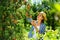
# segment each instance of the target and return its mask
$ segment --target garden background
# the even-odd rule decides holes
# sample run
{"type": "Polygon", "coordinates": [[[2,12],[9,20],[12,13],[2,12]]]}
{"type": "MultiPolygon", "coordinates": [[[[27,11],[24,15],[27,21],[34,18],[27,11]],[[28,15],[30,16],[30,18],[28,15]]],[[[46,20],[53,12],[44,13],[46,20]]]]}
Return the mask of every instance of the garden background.
{"type": "MultiPolygon", "coordinates": [[[[38,16],[38,12],[44,11],[47,15],[47,21],[43,22],[46,24],[46,31],[44,36],[43,34],[43,39],[46,40],[60,40],[60,0],[0,0],[0,40],[35,40],[32,38],[29,39],[28,36],[28,31],[29,33],[30,29],[32,26],[26,19],[26,13],[29,13],[27,14],[32,15],[32,17],[35,21],[36,19],[37,14],[38,16]]],[[[38,38],[40,37],[39,35],[38,38]]]]}

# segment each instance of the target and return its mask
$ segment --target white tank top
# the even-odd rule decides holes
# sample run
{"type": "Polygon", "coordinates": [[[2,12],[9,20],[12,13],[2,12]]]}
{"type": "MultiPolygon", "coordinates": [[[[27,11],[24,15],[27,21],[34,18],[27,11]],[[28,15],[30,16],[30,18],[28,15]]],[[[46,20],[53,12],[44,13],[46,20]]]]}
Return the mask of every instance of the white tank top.
{"type": "MultiPolygon", "coordinates": [[[[34,31],[33,38],[36,38],[36,29],[34,27],[34,31]]],[[[40,28],[40,26],[37,26],[38,31],[40,28]]]]}

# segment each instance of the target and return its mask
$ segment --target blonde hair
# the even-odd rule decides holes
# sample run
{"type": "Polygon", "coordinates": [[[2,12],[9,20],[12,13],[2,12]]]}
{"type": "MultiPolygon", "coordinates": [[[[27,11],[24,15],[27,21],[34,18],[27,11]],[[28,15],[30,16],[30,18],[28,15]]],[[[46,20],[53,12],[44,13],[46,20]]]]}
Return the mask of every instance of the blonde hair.
{"type": "Polygon", "coordinates": [[[45,21],[46,19],[47,21],[46,14],[46,13],[42,11],[38,13],[40,13],[40,15],[41,13],[45,21]]]}

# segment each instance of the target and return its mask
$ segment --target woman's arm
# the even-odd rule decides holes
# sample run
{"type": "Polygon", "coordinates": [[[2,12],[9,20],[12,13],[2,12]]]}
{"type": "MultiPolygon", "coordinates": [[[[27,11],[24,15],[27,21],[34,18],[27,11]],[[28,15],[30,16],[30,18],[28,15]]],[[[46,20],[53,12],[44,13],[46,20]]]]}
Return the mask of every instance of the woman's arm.
{"type": "Polygon", "coordinates": [[[31,23],[33,19],[32,20],[32,15],[29,15],[26,11],[26,17],[27,21],[31,23]]]}
{"type": "Polygon", "coordinates": [[[36,29],[37,30],[36,22],[37,21],[32,19],[32,15],[28,16],[30,15],[26,12],[26,17],[27,21],[31,23],[33,27],[34,26],[36,29]]]}

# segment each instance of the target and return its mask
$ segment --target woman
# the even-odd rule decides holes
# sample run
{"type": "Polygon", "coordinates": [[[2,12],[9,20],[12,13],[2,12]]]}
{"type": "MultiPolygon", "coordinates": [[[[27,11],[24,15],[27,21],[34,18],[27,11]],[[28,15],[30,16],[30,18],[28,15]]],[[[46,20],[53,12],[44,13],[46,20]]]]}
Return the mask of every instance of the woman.
{"type": "Polygon", "coordinates": [[[31,20],[28,22],[31,22],[32,26],[32,27],[28,35],[29,38],[34,37],[32,38],[36,38],[36,32],[41,33],[39,34],[44,34],[45,33],[45,29],[46,27],[44,23],[44,20],[47,20],[46,15],[47,14],[43,12],[39,12],[39,15],[37,16],[37,20],[32,20],[32,18],[27,18],[27,20],[31,20]],[[32,34],[32,31],[34,31],[34,34],[32,34]]]}

